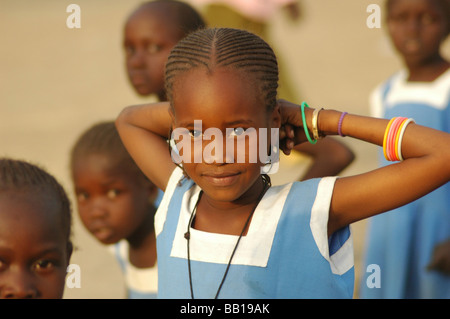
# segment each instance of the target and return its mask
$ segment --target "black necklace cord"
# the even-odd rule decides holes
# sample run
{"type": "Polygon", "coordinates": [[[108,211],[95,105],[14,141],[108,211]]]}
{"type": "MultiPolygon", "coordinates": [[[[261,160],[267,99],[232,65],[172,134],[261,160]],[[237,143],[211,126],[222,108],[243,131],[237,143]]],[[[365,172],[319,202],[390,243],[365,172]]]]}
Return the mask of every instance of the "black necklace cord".
{"type": "MultiPolygon", "coordinates": [[[[256,204],[253,209],[249,215],[233,250],[226,268],[224,275],[214,298],[217,299],[222,287],[224,283],[230,267],[231,263],[240,241],[244,233],[247,228],[252,217],[259,203],[268,189],[271,187],[271,181],[268,175],[264,174],[262,177],[264,183],[264,187],[257,200],[256,204]]],[[[203,192],[201,189],[199,196],[195,205],[192,211],[188,224],[187,231],[184,236],[187,241],[187,249],[188,267],[191,298],[194,299],[192,279],[191,265],[190,260],[190,229],[196,210],[201,198],[203,192]]]]}
{"type": "Polygon", "coordinates": [[[190,238],[190,228],[192,224],[193,218],[195,214],[194,213],[196,210],[202,196],[203,192],[202,190],[201,190],[195,205],[192,211],[188,224],[187,228],[187,232],[183,235],[187,241],[187,253],[188,263],[189,281],[190,285],[191,299],[194,299],[193,287],[192,282],[191,264],[190,261],[190,244],[189,246],[190,238]]]}

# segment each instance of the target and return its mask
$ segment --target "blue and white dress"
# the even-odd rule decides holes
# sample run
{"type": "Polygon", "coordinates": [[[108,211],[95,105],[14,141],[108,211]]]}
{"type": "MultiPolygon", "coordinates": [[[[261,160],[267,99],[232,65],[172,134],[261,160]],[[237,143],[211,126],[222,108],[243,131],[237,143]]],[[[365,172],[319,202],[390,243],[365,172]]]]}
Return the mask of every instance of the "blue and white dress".
{"type": "MultiPolygon", "coordinates": [[[[361,280],[360,294],[362,298],[450,298],[450,278],[436,271],[429,271],[425,268],[430,262],[435,245],[450,238],[450,182],[429,194],[409,204],[389,212],[374,217],[369,220],[365,262],[365,267],[372,264],[379,265],[381,272],[381,288],[369,288],[366,281],[371,272],[366,273],[361,280]]],[[[432,82],[407,82],[407,71],[398,72],[375,89],[371,97],[372,112],[374,116],[388,119],[398,116],[413,118],[416,123],[450,133],[450,69],[432,82]]],[[[382,166],[393,164],[386,161],[380,151],[380,161],[382,166]]]]}
{"type": "Polygon", "coordinates": [[[157,266],[146,268],[138,268],[131,264],[129,260],[129,246],[127,240],[122,240],[115,244],[108,247],[112,253],[113,253],[118,261],[124,276],[127,292],[127,299],[157,299],[158,279],[158,271],[157,266]]]}
{"type": "MultiPolygon", "coordinates": [[[[336,177],[292,183],[269,188],[255,211],[246,236],[242,237],[231,264],[229,271],[218,298],[242,299],[255,298],[352,298],[354,281],[352,237],[348,226],[338,231],[329,239],[327,235],[327,226],[330,203],[336,177]]],[[[192,210],[198,198],[200,189],[192,180],[184,179],[180,168],[176,168],[171,177],[155,219],[158,253],[158,298],[191,298],[187,257],[187,241],[184,237],[192,210]]],[[[238,236],[199,231],[191,228],[190,251],[192,282],[195,298],[214,298],[223,276],[238,236]]]]}

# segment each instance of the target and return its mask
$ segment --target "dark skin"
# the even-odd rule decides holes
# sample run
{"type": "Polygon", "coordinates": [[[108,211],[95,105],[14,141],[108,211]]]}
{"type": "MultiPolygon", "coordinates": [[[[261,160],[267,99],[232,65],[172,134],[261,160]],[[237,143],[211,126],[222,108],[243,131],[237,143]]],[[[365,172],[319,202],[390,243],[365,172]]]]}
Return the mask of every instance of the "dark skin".
{"type": "Polygon", "coordinates": [[[126,239],[130,245],[129,252],[130,261],[134,266],[143,268],[155,266],[156,260],[156,239],[154,233],[153,217],[156,209],[152,204],[157,192],[156,187],[147,181],[141,176],[137,176],[136,172],[132,173],[123,168],[121,169],[115,167],[107,155],[99,154],[91,154],[75,162],[72,173],[80,218],[87,229],[103,244],[110,244],[115,243],[122,239],[126,239]]]}
{"type": "Polygon", "coordinates": [[[60,204],[54,201],[54,194],[50,195],[34,190],[32,191],[8,191],[0,193],[0,298],[10,298],[15,299],[30,298],[61,299],[64,291],[66,272],[72,252],[72,245],[68,240],[68,235],[63,232],[60,204]]]}

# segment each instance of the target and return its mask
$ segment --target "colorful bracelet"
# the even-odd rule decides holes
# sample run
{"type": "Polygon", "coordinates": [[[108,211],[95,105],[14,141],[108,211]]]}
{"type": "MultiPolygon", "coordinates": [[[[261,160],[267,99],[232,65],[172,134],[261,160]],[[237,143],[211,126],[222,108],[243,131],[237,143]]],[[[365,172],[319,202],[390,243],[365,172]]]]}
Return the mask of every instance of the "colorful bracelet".
{"type": "Polygon", "coordinates": [[[402,161],[403,157],[401,151],[401,146],[404,133],[406,126],[410,123],[415,121],[404,117],[393,117],[389,122],[386,129],[383,140],[383,152],[386,160],[391,161],[402,161]]]}
{"type": "Polygon", "coordinates": [[[315,144],[317,143],[317,139],[313,140],[311,138],[308,129],[306,121],[305,112],[304,113],[305,106],[309,108],[308,104],[306,102],[302,102],[301,106],[301,110],[303,126],[305,133],[306,136],[308,140],[311,144],[315,144]]]}
{"type": "Polygon", "coordinates": [[[324,109],[322,108],[320,109],[315,109],[312,116],[312,130],[314,139],[317,140],[321,138],[320,134],[319,136],[318,125],[318,116],[320,111],[324,109]]]}
{"type": "Polygon", "coordinates": [[[345,136],[342,132],[342,124],[344,117],[348,114],[347,112],[343,112],[340,117],[338,124],[338,133],[341,137],[345,137],[345,136]]]}
{"type": "Polygon", "coordinates": [[[404,160],[403,157],[401,149],[403,136],[407,126],[411,123],[415,123],[415,121],[411,118],[410,118],[405,121],[404,121],[399,129],[400,133],[397,135],[399,136],[397,140],[396,138],[396,149],[398,156],[399,160],[402,161],[404,160]]]}

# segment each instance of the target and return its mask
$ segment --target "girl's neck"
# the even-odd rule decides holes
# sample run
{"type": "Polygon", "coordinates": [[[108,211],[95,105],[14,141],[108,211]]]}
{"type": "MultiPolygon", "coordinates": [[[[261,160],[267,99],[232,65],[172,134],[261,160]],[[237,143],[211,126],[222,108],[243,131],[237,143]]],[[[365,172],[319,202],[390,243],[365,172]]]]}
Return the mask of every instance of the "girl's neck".
{"type": "MultiPolygon", "coordinates": [[[[192,227],[196,229],[208,232],[235,235],[240,235],[243,226],[250,215],[258,204],[262,194],[267,188],[267,184],[263,179],[259,178],[247,193],[237,200],[232,202],[219,202],[215,201],[204,194],[198,204],[194,222],[192,227]]],[[[246,229],[244,233],[246,233],[248,229],[246,229]]]]}
{"type": "Polygon", "coordinates": [[[154,229],[154,214],[156,209],[152,205],[152,207],[144,221],[140,224],[138,228],[131,236],[126,239],[129,244],[129,259],[132,264],[136,267],[140,268],[144,268],[153,267],[156,262],[156,239],[154,229]]]}
{"type": "Polygon", "coordinates": [[[431,82],[435,80],[446,71],[450,67],[450,63],[444,59],[440,55],[424,63],[411,64],[413,63],[406,63],[409,73],[407,81],[411,82],[431,82]]]}

